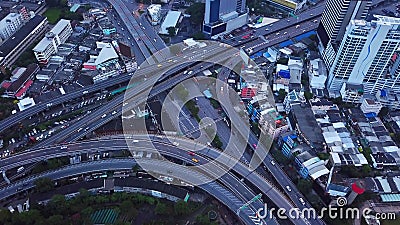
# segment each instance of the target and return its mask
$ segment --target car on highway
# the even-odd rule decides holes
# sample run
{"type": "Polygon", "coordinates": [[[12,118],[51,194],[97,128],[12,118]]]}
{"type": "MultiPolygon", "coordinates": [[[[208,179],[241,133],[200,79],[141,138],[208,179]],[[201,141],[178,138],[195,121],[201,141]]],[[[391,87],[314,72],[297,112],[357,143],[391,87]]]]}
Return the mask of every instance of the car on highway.
{"type": "Polygon", "coordinates": [[[199,161],[198,159],[194,158],[192,158],[192,161],[196,163],[200,162],[199,161]]]}
{"type": "Polygon", "coordinates": [[[153,39],[155,43],[156,41],[155,37],[154,39],[153,39]]]}
{"type": "Polygon", "coordinates": [[[292,191],[290,187],[291,186],[286,186],[286,188],[290,193],[292,191]]]}
{"type": "Polygon", "coordinates": [[[61,146],[61,149],[67,149],[67,146],[61,146]]]}
{"type": "Polygon", "coordinates": [[[253,144],[253,146],[252,144],[253,148],[257,148],[257,144],[253,144]]]}
{"type": "Polygon", "coordinates": [[[196,155],[195,154],[194,152],[189,151],[188,154],[192,156],[196,155]]]}
{"type": "Polygon", "coordinates": [[[271,161],[271,164],[274,165],[275,165],[275,163],[272,159],[271,161]]]}
{"type": "Polygon", "coordinates": [[[299,200],[303,206],[304,204],[305,206],[305,202],[300,196],[299,200]]]}
{"type": "Polygon", "coordinates": [[[190,75],[194,72],[192,71],[190,71],[189,70],[188,75],[190,75]]]}
{"type": "Polygon", "coordinates": [[[118,112],[114,111],[113,110],[112,115],[114,115],[118,112]]]}
{"type": "Polygon", "coordinates": [[[17,173],[19,173],[23,171],[24,171],[25,168],[22,166],[17,169],[17,173]]]}
{"type": "Polygon", "coordinates": [[[158,69],[159,68],[163,66],[160,64],[157,65],[158,69]]]}
{"type": "Polygon", "coordinates": [[[108,115],[104,114],[100,117],[103,118],[104,118],[108,115]]]}

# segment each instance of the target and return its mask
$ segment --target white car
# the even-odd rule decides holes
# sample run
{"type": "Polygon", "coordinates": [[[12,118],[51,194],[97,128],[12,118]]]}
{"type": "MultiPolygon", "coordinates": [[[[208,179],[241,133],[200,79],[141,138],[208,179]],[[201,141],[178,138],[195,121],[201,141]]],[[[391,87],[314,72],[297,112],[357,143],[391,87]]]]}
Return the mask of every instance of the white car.
{"type": "Polygon", "coordinates": [[[114,115],[118,112],[114,111],[113,110],[112,115],[114,115]]]}
{"type": "Polygon", "coordinates": [[[100,117],[103,118],[104,118],[108,115],[105,114],[100,117]]]}
{"type": "Polygon", "coordinates": [[[291,191],[291,190],[290,186],[286,186],[286,188],[290,193],[291,191]]]}
{"type": "Polygon", "coordinates": [[[67,149],[67,146],[61,146],[61,149],[67,149]]]}
{"type": "Polygon", "coordinates": [[[305,205],[305,201],[301,198],[299,198],[299,202],[300,201],[302,205],[305,205]]]}
{"type": "Polygon", "coordinates": [[[271,164],[274,165],[275,165],[275,163],[272,159],[271,161],[271,164]]]}

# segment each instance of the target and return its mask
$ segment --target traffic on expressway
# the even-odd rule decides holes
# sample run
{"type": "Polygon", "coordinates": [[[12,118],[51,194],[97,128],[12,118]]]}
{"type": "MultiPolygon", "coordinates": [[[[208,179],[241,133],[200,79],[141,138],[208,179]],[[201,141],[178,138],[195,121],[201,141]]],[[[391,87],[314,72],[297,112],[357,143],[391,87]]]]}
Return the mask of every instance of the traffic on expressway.
{"type": "Polygon", "coordinates": [[[365,224],[381,224],[376,213],[399,207],[396,203],[375,210],[373,216],[357,218],[341,218],[323,214],[325,210],[369,209],[388,200],[389,189],[400,198],[400,172],[394,167],[400,165],[400,149],[398,102],[386,100],[397,97],[400,64],[399,49],[400,5],[384,0],[301,1],[297,0],[149,0],[15,0],[0,1],[0,135],[0,225],[79,224],[115,224],[120,225],[155,224],[204,225],[302,225],[365,224]],[[357,85],[353,75],[361,76],[359,70],[346,75],[345,66],[363,65],[370,76],[357,85]],[[387,74],[384,79],[372,77],[381,63],[387,74]],[[368,10],[375,7],[385,15],[369,15],[368,10]],[[369,95],[379,86],[379,94],[369,95]],[[379,53],[373,56],[372,47],[379,53]],[[379,44],[387,47],[374,48],[379,44]],[[389,39],[382,34],[387,31],[389,39]]]}

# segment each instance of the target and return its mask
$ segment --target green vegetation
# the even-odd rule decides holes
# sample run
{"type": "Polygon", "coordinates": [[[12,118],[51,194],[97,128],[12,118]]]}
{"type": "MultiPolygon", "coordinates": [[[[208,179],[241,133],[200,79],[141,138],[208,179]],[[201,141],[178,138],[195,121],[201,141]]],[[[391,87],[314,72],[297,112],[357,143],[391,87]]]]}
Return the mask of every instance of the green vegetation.
{"type": "MultiPolygon", "coordinates": [[[[0,98],[0,120],[7,118],[10,114],[11,116],[11,111],[15,108],[15,104],[14,104],[12,99],[4,98],[0,98]]],[[[4,91],[4,89],[1,90],[4,91]]]]}
{"type": "Polygon", "coordinates": [[[145,221],[140,220],[140,224],[184,224],[182,216],[187,216],[199,209],[200,205],[195,203],[180,201],[175,203],[139,194],[123,193],[115,193],[108,195],[93,195],[84,189],[81,189],[79,195],[74,198],[68,200],[62,195],[54,195],[47,205],[40,205],[32,204],[30,212],[16,213],[11,214],[7,209],[0,210],[0,220],[2,225],[30,225],[55,224],[59,225],[82,224],[92,224],[102,218],[109,221],[114,224],[139,224],[136,218],[142,218],[146,214],[154,215],[145,221]]]}
{"type": "Polygon", "coordinates": [[[284,89],[279,89],[277,98],[278,102],[282,102],[285,98],[287,93],[286,92],[284,89]]]}
{"type": "Polygon", "coordinates": [[[307,100],[309,100],[313,98],[314,96],[311,92],[305,91],[304,96],[306,99],[307,100]]]}
{"type": "Polygon", "coordinates": [[[300,191],[301,193],[306,194],[311,192],[312,190],[312,181],[304,179],[299,179],[296,186],[297,186],[297,187],[300,191]]]}
{"type": "Polygon", "coordinates": [[[200,117],[198,116],[199,110],[199,109],[196,104],[195,101],[191,100],[190,99],[187,103],[186,101],[185,107],[190,111],[192,116],[196,118],[195,119],[199,122],[200,121],[200,117]]]}
{"type": "Polygon", "coordinates": [[[61,17],[62,13],[62,9],[58,8],[49,8],[49,10],[48,8],[44,14],[47,18],[50,24],[56,24],[61,17]]]}
{"type": "Polygon", "coordinates": [[[330,155],[329,153],[317,153],[317,155],[321,160],[325,160],[329,159],[330,155]]]}
{"type": "Polygon", "coordinates": [[[346,176],[354,178],[361,178],[371,176],[372,169],[371,169],[370,165],[364,165],[360,168],[356,167],[352,165],[348,165],[346,166],[342,166],[341,169],[340,173],[346,176]]]}
{"type": "Polygon", "coordinates": [[[170,37],[171,35],[171,37],[176,35],[176,28],[174,27],[168,27],[167,30],[170,37]]]}
{"type": "Polygon", "coordinates": [[[195,24],[196,25],[201,25],[203,21],[204,17],[205,9],[205,4],[203,3],[195,3],[186,9],[186,13],[192,16],[190,18],[191,23],[195,24]]]}
{"type": "Polygon", "coordinates": [[[189,93],[185,88],[183,85],[180,84],[176,86],[176,90],[179,98],[181,98],[181,100],[186,101],[189,95],[189,93]]]}
{"type": "Polygon", "coordinates": [[[203,33],[201,32],[197,32],[199,33],[196,33],[192,36],[194,40],[201,40],[205,39],[205,37],[203,33]]]}
{"type": "Polygon", "coordinates": [[[60,158],[56,158],[50,159],[46,161],[43,161],[37,165],[33,168],[32,173],[35,174],[50,170],[53,170],[64,166],[69,164],[69,158],[67,157],[62,157],[60,158]]]}
{"type": "Polygon", "coordinates": [[[34,185],[35,183],[35,188],[37,192],[41,192],[44,193],[54,189],[54,183],[52,179],[45,177],[41,178],[40,178],[36,180],[35,179],[34,185]]]}
{"type": "Polygon", "coordinates": [[[288,62],[289,58],[284,58],[282,57],[277,60],[277,64],[288,65],[288,62]]]}
{"type": "Polygon", "coordinates": [[[221,141],[218,135],[215,135],[214,139],[213,140],[212,145],[217,148],[221,148],[223,147],[223,143],[221,141]]]}
{"type": "Polygon", "coordinates": [[[268,16],[269,17],[273,16],[276,12],[277,9],[271,5],[270,4],[266,4],[266,2],[262,0],[247,0],[247,6],[249,7],[250,11],[250,13],[258,15],[268,16]]]}
{"type": "Polygon", "coordinates": [[[214,99],[210,99],[210,102],[214,109],[215,108],[216,109],[221,108],[221,107],[220,103],[216,100],[214,99]]]}
{"type": "Polygon", "coordinates": [[[46,3],[47,3],[49,7],[44,14],[47,17],[50,24],[56,24],[60,19],[77,20],[83,20],[83,16],[79,13],[75,12],[75,13],[69,11],[70,7],[67,5],[67,1],[65,0],[47,0],[46,3]]]}

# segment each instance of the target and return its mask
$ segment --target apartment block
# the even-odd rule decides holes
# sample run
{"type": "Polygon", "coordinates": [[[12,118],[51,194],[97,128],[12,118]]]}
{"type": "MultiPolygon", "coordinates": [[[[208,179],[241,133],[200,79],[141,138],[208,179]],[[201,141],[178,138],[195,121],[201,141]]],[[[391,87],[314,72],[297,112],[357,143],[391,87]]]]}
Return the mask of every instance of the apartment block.
{"type": "Polygon", "coordinates": [[[42,64],[46,64],[48,61],[51,55],[56,53],[58,52],[58,48],[61,44],[65,43],[68,38],[70,37],[73,32],[72,26],[71,25],[70,20],[61,19],[51,30],[50,32],[46,33],[45,37],[33,48],[33,51],[38,62],[42,64]]]}

